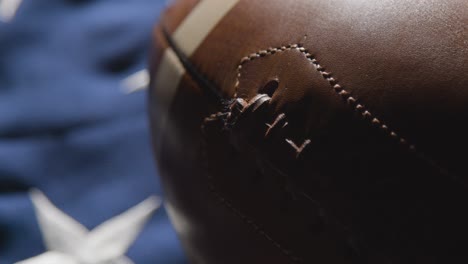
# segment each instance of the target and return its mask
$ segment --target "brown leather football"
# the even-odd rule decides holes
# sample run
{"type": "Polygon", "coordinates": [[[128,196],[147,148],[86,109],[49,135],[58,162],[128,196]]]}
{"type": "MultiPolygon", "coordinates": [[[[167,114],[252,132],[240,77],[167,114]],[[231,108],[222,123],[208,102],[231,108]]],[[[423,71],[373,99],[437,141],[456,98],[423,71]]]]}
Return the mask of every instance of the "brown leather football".
{"type": "Polygon", "coordinates": [[[393,264],[468,263],[468,4],[466,0],[222,0],[177,0],[166,10],[154,32],[154,46],[150,69],[152,78],[149,99],[154,147],[167,199],[167,208],[192,263],[222,264],[255,263],[304,263],[333,264],[358,263],[393,264]]]}

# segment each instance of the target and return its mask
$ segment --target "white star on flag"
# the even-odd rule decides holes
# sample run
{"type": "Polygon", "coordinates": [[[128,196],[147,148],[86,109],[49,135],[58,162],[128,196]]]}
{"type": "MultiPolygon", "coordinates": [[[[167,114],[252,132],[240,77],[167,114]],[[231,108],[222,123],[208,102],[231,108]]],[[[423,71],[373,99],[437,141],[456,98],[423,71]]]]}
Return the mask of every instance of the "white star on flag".
{"type": "Polygon", "coordinates": [[[152,196],[129,210],[113,218],[106,221],[92,230],[91,231],[53,205],[43,193],[37,190],[32,190],[30,193],[31,199],[34,205],[39,225],[43,236],[44,242],[48,252],[24,261],[18,262],[15,264],[133,264],[133,261],[126,257],[125,254],[152,215],[161,206],[161,201],[159,197],[152,196]]]}
{"type": "Polygon", "coordinates": [[[0,21],[7,22],[9,22],[14,18],[19,7],[22,2],[22,0],[0,0],[0,21]]]}

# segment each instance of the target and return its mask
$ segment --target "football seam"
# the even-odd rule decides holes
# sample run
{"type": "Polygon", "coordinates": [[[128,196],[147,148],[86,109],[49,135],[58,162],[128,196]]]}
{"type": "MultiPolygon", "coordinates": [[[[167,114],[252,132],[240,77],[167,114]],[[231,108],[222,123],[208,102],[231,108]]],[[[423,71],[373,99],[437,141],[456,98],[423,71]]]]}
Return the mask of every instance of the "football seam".
{"type": "Polygon", "coordinates": [[[240,79],[242,76],[241,70],[245,64],[256,59],[280,53],[285,51],[296,50],[302,53],[315,67],[315,68],[330,85],[336,93],[342,97],[349,105],[353,107],[355,111],[362,115],[365,119],[371,120],[372,125],[377,125],[381,129],[386,132],[393,138],[398,140],[402,145],[408,145],[408,149],[412,151],[416,151],[415,146],[411,144],[404,138],[399,136],[395,131],[390,130],[388,126],[377,118],[363,105],[358,103],[358,100],[354,97],[336,81],[336,79],[332,77],[332,73],[326,72],[324,67],[300,44],[289,44],[289,45],[276,48],[270,48],[266,50],[261,50],[242,58],[237,68],[237,79],[235,85],[235,92],[234,97],[238,99],[238,90],[240,83],[240,79]]]}
{"type": "Polygon", "coordinates": [[[310,52],[301,44],[288,44],[288,45],[275,48],[270,48],[258,51],[242,58],[237,67],[237,76],[234,89],[235,87],[234,99],[239,98],[238,92],[243,66],[249,62],[262,58],[286,51],[296,50],[304,54],[307,60],[315,66],[315,68],[329,84],[337,95],[341,96],[343,100],[365,119],[370,122],[371,126],[377,127],[392,139],[398,141],[399,144],[405,147],[407,151],[416,155],[416,157],[425,162],[430,166],[436,169],[441,174],[457,181],[459,177],[450,173],[447,169],[442,167],[433,159],[422,152],[418,151],[415,145],[410,143],[406,138],[402,137],[395,131],[390,129],[390,127],[375,115],[361,103],[358,100],[355,96],[351,96],[351,93],[340,85],[331,72],[324,71],[326,70],[310,52]]]}
{"type": "MultiPolygon", "coordinates": [[[[399,141],[402,145],[406,146],[407,151],[414,154],[416,157],[435,169],[441,174],[455,181],[459,181],[460,176],[439,165],[440,163],[424,153],[417,150],[415,145],[409,144],[405,138],[401,137],[394,131],[390,131],[388,126],[376,117],[373,117],[372,113],[361,104],[357,103],[357,100],[334,79],[331,73],[326,71],[310,53],[300,44],[291,44],[286,46],[282,46],[278,48],[270,48],[266,50],[261,50],[248,56],[242,58],[240,63],[237,68],[238,73],[235,88],[235,94],[234,101],[237,97],[237,89],[239,85],[240,71],[245,63],[255,59],[287,50],[296,49],[305,55],[307,59],[315,65],[316,69],[330,84],[335,92],[346,100],[349,105],[354,106],[354,110],[359,113],[374,126],[378,126],[388,136],[399,141]]],[[[162,30],[164,36],[170,47],[175,51],[176,55],[188,72],[205,91],[212,97],[214,97],[224,105],[231,101],[224,97],[219,89],[196,69],[174,41],[164,26],[162,30]]]]}

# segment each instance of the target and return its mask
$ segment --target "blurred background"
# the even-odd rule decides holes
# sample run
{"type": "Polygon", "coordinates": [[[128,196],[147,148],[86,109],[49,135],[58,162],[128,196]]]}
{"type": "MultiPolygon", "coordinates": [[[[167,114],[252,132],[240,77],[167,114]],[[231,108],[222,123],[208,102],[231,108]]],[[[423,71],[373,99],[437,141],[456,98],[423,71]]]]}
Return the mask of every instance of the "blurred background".
{"type": "Polygon", "coordinates": [[[162,196],[151,148],[146,108],[146,93],[142,91],[128,94],[122,91],[122,80],[146,67],[152,28],[167,1],[160,0],[0,0],[0,264],[22,263],[53,264],[84,263],[81,258],[88,258],[89,263],[118,263],[155,264],[186,263],[181,247],[162,207],[156,210],[155,201],[134,207],[152,195],[162,196]],[[106,230],[91,238],[99,241],[94,244],[86,242],[95,227],[107,222],[106,230]],[[94,256],[106,251],[114,252],[108,256],[94,256]],[[119,220],[116,216],[125,212],[125,216],[119,220]]]}

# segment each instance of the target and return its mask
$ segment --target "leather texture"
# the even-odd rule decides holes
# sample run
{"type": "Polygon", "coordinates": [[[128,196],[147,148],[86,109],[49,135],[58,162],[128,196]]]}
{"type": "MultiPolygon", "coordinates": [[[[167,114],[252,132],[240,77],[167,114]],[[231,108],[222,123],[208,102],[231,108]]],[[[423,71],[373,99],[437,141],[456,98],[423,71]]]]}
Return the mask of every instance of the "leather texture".
{"type": "MultiPolygon", "coordinates": [[[[466,123],[468,112],[468,5],[465,0],[436,0],[414,1],[392,0],[371,1],[351,0],[240,0],[214,28],[191,56],[177,53],[187,70],[180,82],[167,114],[168,125],[161,129],[158,90],[152,85],[149,98],[156,156],[167,195],[170,215],[193,263],[310,263],[333,264],[358,263],[466,263],[468,259],[467,167],[468,127],[466,123]]],[[[179,44],[173,41],[170,35],[201,1],[178,0],[167,10],[155,31],[151,73],[155,77],[163,53],[168,47],[177,50],[179,44]]]]}

